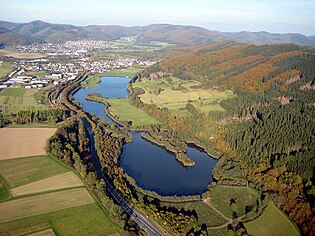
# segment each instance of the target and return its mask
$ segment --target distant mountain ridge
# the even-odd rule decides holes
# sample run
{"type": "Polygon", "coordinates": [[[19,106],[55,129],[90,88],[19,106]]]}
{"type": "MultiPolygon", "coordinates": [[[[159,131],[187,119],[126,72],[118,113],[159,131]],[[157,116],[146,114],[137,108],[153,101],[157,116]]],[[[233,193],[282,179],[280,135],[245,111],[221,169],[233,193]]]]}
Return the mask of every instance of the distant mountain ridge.
{"type": "Polygon", "coordinates": [[[7,45],[22,44],[27,44],[35,42],[49,42],[54,43],[63,42],[69,40],[116,40],[122,37],[131,36],[137,36],[137,42],[144,43],[154,41],[160,41],[180,45],[191,45],[211,43],[226,40],[238,41],[257,45],[273,43],[292,43],[304,46],[310,46],[315,47],[315,36],[307,36],[300,34],[291,33],[285,34],[275,34],[267,32],[249,32],[245,31],[233,33],[229,33],[209,30],[201,27],[164,24],[156,24],[145,26],[138,26],[128,27],[116,25],[100,25],[78,26],[63,24],[53,24],[38,20],[27,23],[15,23],[4,21],[0,21],[0,42],[7,45]]]}

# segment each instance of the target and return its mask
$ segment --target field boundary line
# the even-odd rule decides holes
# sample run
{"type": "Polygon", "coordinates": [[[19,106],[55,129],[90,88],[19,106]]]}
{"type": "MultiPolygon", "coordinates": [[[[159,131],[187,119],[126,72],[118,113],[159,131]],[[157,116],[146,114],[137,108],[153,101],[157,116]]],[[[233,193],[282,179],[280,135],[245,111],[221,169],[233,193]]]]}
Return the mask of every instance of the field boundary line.
{"type": "MultiPolygon", "coordinates": [[[[29,212],[25,213],[25,215],[22,214],[18,215],[14,215],[11,217],[7,217],[7,219],[4,219],[0,221],[0,223],[7,222],[14,220],[21,219],[29,217],[48,213],[71,208],[80,206],[85,205],[94,204],[95,200],[90,194],[85,187],[80,187],[82,188],[78,188],[71,190],[67,190],[56,192],[44,194],[33,196],[16,199],[9,201],[0,203],[0,208],[2,208],[9,204],[13,204],[17,202],[19,202],[16,204],[22,204],[24,199],[25,200],[27,204],[27,200],[31,201],[34,200],[34,202],[30,202],[35,205],[37,205],[36,200],[38,200],[40,205],[40,200],[48,200],[53,201],[57,199],[53,199],[62,195],[62,193],[70,194],[72,196],[71,194],[80,194],[78,196],[81,194],[86,194],[87,199],[78,199],[83,201],[81,202],[69,202],[68,201],[66,205],[60,205],[56,207],[49,209],[41,211],[29,212]],[[68,193],[75,190],[82,190],[80,191],[74,192],[70,193],[68,193]]],[[[61,202],[52,202],[55,204],[59,204],[61,202]]],[[[65,196],[69,199],[69,195],[65,196]]],[[[13,210],[9,208],[8,210],[13,210]]],[[[49,203],[46,204],[50,205],[49,203]]]]}

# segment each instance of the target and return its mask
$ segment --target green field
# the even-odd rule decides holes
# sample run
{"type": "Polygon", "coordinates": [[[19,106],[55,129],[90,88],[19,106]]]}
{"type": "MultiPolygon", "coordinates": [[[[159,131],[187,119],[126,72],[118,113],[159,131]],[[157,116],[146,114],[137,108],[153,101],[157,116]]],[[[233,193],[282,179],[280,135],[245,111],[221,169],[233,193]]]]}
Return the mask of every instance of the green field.
{"type": "Polygon", "coordinates": [[[108,214],[101,210],[97,203],[92,203],[92,204],[80,206],[76,207],[52,212],[29,217],[11,221],[0,223],[0,235],[11,235],[7,232],[15,232],[17,231],[30,233],[32,227],[37,226],[43,229],[49,228],[53,228],[56,235],[66,235],[64,236],[73,235],[122,235],[121,230],[110,218],[108,214]]]}
{"type": "Polygon", "coordinates": [[[25,89],[19,88],[8,88],[0,92],[0,96],[10,96],[19,97],[23,97],[25,93],[25,89]]]}
{"type": "Polygon", "coordinates": [[[65,190],[60,189],[47,192],[26,195],[13,198],[7,190],[16,186],[20,186],[40,180],[44,180],[48,177],[54,176],[71,171],[67,167],[52,158],[45,156],[36,156],[34,157],[29,157],[14,159],[0,161],[0,210],[2,213],[0,221],[0,235],[26,235],[47,229],[52,229],[56,235],[122,235],[122,231],[118,225],[111,219],[108,213],[101,209],[94,199],[84,187],[78,187],[65,190]]]}
{"type": "Polygon", "coordinates": [[[144,111],[131,105],[128,101],[128,99],[109,99],[108,101],[110,102],[111,106],[111,110],[113,114],[114,115],[118,116],[120,120],[125,121],[132,121],[132,125],[135,126],[147,125],[154,124],[160,124],[160,122],[156,119],[144,111]]]}
{"type": "Polygon", "coordinates": [[[0,104],[2,107],[4,113],[16,113],[20,110],[31,110],[29,111],[44,110],[51,109],[50,106],[46,105],[41,105],[37,103],[34,97],[35,90],[28,90],[21,88],[8,88],[3,90],[0,93],[0,104]]]}
{"type": "Polygon", "coordinates": [[[236,96],[230,91],[221,91],[213,89],[209,89],[195,88],[191,86],[201,85],[195,81],[184,81],[171,77],[168,78],[162,80],[151,80],[143,79],[142,81],[134,83],[132,87],[139,87],[145,90],[145,94],[140,95],[141,100],[145,103],[153,103],[160,107],[166,107],[174,113],[188,114],[186,111],[186,113],[181,109],[186,107],[187,103],[190,103],[202,113],[207,114],[211,111],[225,111],[219,104],[220,101],[236,96]],[[160,89],[159,93],[155,92],[160,89]]]}
{"type": "Polygon", "coordinates": [[[8,184],[10,188],[14,188],[23,185],[40,180],[45,178],[64,173],[70,171],[65,168],[55,160],[48,156],[35,156],[31,157],[20,158],[5,160],[0,161],[0,173],[3,178],[8,184]]]}
{"type": "Polygon", "coordinates": [[[68,190],[59,191],[26,197],[15,199],[8,201],[0,203],[0,212],[3,212],[0,216],[0,222],[4,222],[27,217],[55,211],[89,204],[94,203],[94,199],[85,188],[76,188],[68,190]]]}
{"type": "Polygon", "coordinates": [[[4,77],[5,76],[10,73],[13,69],[13,68],[9,62],[4,62],[0,64],[0,78],[4,77]]]}
{"type": "Polygon", "coordinates": [[[217,185],[210,190],[210,204],[211,204],[224,215],[229,218],[239,217],[245,215],[246,211],[245,208],[254,208],[257,206],[257,202],[259,197],[257,193],[247,187],[226,186],[222,185],[217,185]],[[234,199],[236,203],[231,205],[231,199],[234,199]]]}
{"type": "MultiPolygon", "coordinates": [[[[1,181],[0,182],[0,202],[2,202],[8,200],[11,196],[10,192],[9,192],[5,186],[1,183],[1,181]]],[[[1,180],[1,177],[0,179],[1,180]]]]}
{"type": "Polygon", "coordinates": [[[275,206],[272,202],[269,202],[264,212],[256,219],[252,221],[248,222],[244,224],[249,234],[256,236],[299,236],[300,234],[296,228],[293,224],[282,211],[275,206]]]}
{"type": "Polygon", "coordinates": [[[114,76],[125,77],[129,77],[131,78],[137,73],[144,68],[139,68],[129,67],[131,68],[121,69],[117,69],[104,73],[103,76],[114,76]]]}
{"type": "MultiPolygon", "coordinates": [[[[225,219],[217,213],[211,208],[207,205],[200,201],[196,201],[194,202],[175,203],[169,204],[172,206],[174,206],[178,209],[183,209],[187,210],[196,211],[198,218],[198,225],[205,224],[209,227],[212,227],[219,226],[224,224],[228,221],[225,219]]],[[[168,206],[170,205],[161,201],[161,206],[168,206]]]]}
{"type": "Polygon", "coordinates": [[[36,91],[33,95],[34,98],[37,103],[43,105],[49,105],[49,101],[48,94],[51,88],[52,87],[48,86],[47,87],[39,89],[40,90],[36,90],[36,91]]]}

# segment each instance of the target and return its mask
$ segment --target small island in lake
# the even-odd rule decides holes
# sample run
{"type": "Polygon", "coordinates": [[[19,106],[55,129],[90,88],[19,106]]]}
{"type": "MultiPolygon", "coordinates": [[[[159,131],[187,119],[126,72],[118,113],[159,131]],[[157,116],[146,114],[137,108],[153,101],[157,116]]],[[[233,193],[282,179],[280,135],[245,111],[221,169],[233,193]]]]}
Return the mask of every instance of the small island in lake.
{"type": "Polygon", "coordinates": [[[188,167],[194,166],[195,162],[188,157],[186,153],[187,147],[187,145],[180,137],[179,138],[175,132],[167,130],[161,130],[157,127],[153,128],[152,127],[146,132],[141,133],[141,136],[146,139],[160,146],[162,146],[169,151],[175,153],[176,157],[176,160],[180,162],[183,166],[188,167]]]}
{"type": "Polygon", "coordinates": [[[176,160],[180,162],[186,167],[190,167],[195,165],[195,162],[188,157],[186,153],[182,152],[177,152],[176,155],[176,160]]]}

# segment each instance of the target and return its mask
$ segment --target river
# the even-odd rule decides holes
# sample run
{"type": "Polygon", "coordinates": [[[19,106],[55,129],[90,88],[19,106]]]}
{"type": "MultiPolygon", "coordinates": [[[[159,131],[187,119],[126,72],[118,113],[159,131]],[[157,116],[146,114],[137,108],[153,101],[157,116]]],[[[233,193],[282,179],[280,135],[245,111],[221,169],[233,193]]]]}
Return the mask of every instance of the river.
{"type": "MultiPolygon", "coordinates": [[[[168,196],[177,195],[177,196],[201,194],[207,190],[207,186],[212,182],[212,169],[217,161],[206,154],[206,153],[191,145],[188,146],[187,153],[190,158],[196,162],[195,166],[191,167],[184,167],[175,159],[175,155],[164,148],[142,138],[139,132],[132,132],[133,138],[132,142],[124,145],[120,160],[121,166],[128,175],[135,179],[138,186],[146,190],[154,191],[163,196],[168,196]]],[[[85,99],[86,94],[93,93],[97,93],[108,98],[123,98],[128,95],[127,86],[130,79],[122,77],[102,77],[100,82],[96,88],[82,88],[74,94],[74,98],[81,103],[84,111],[93,113],[98,116],[102,117],[108,122],[117,124],[107,116],[105,112],[105,105],[97,102],[89,101],[85,99]]]]}

